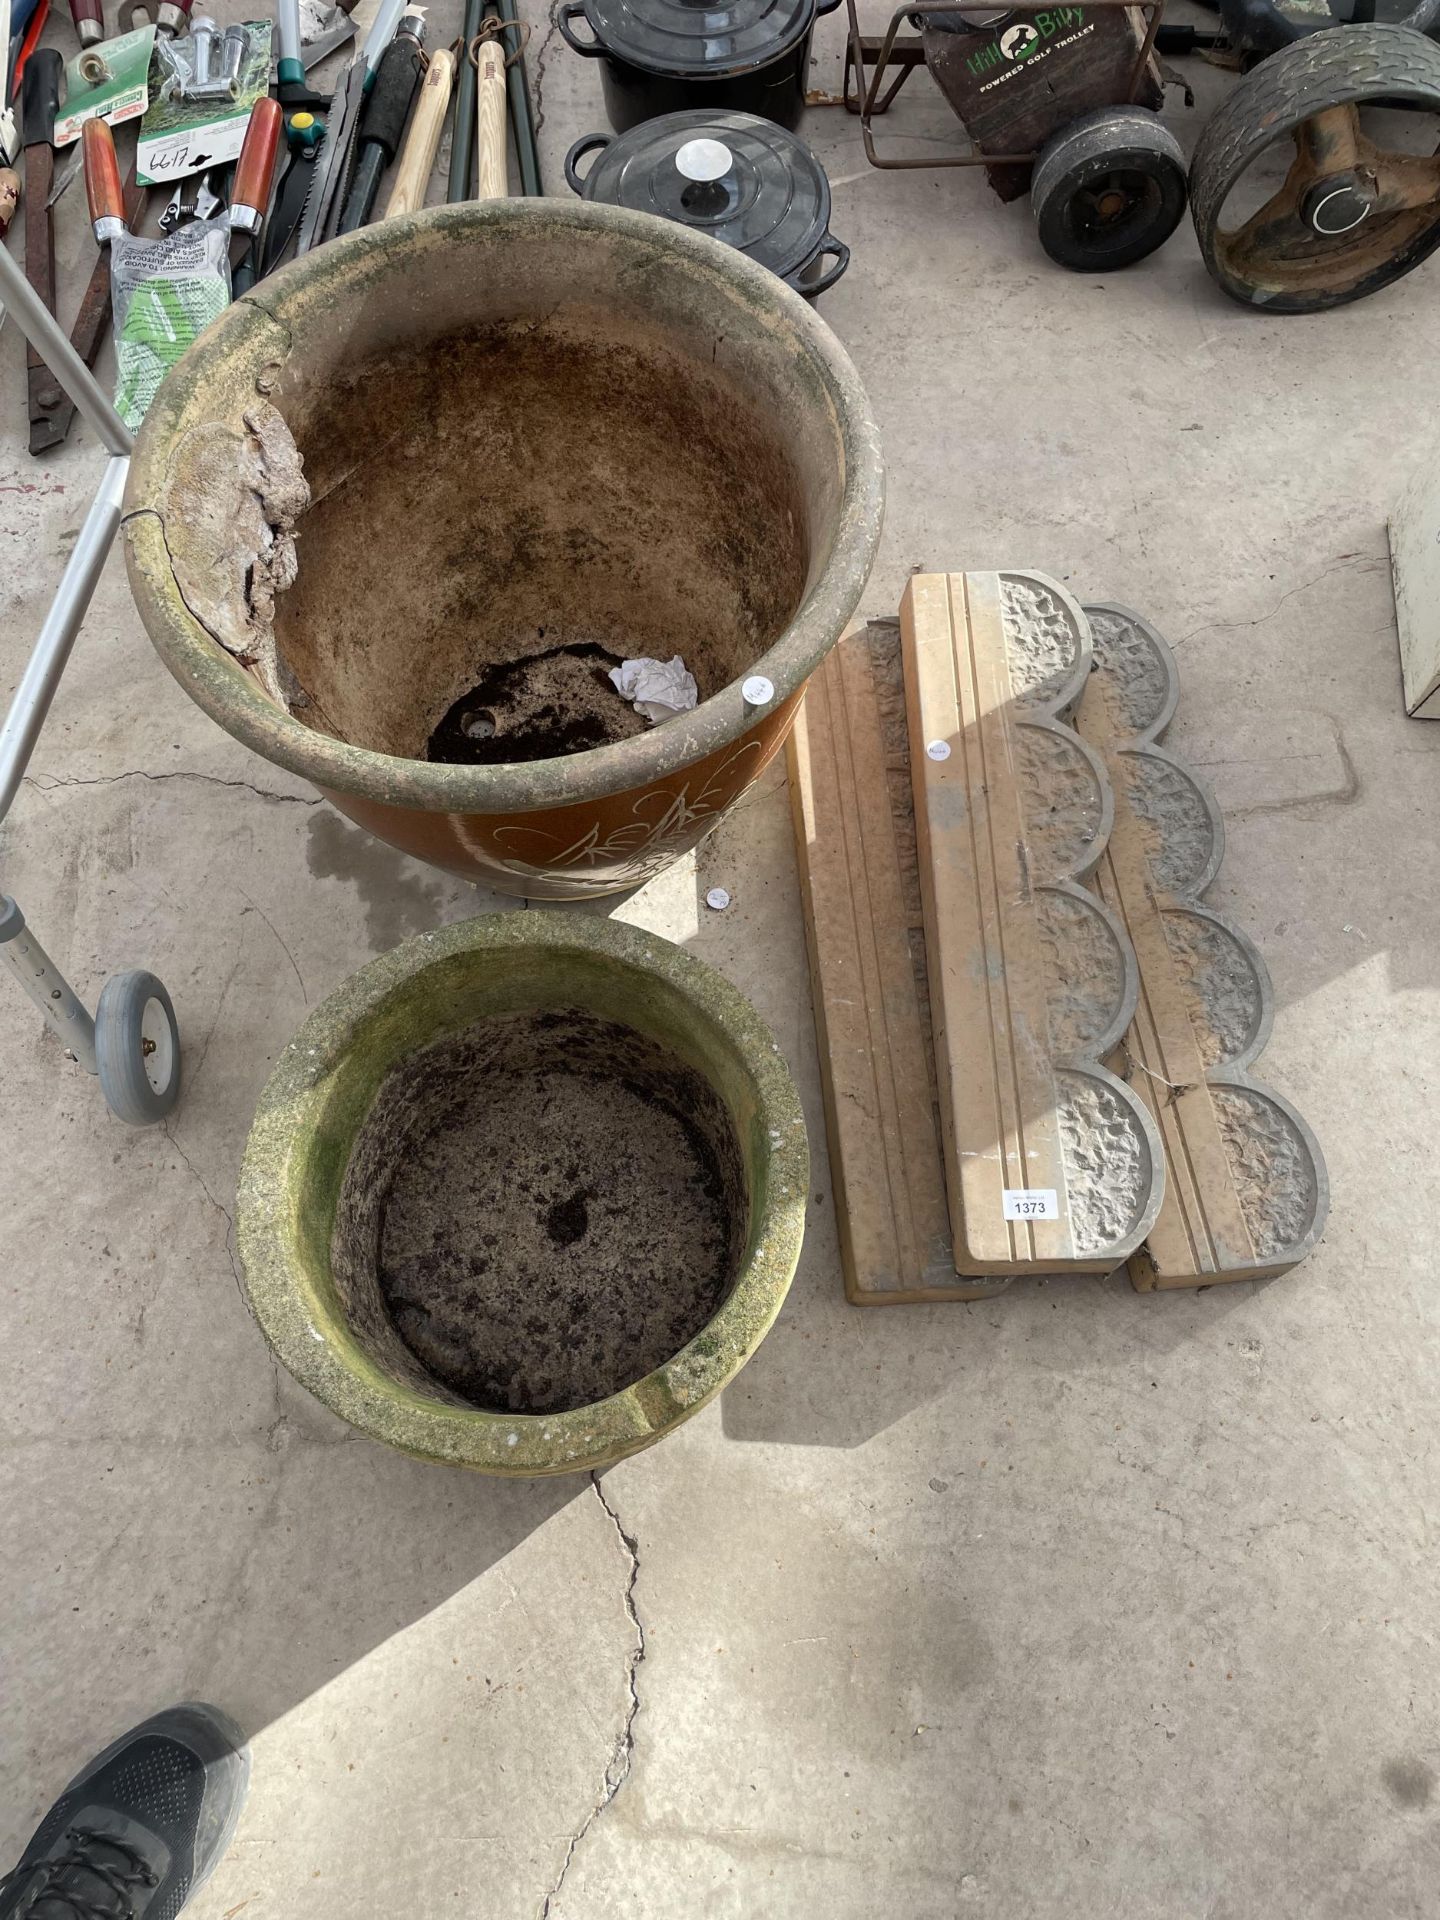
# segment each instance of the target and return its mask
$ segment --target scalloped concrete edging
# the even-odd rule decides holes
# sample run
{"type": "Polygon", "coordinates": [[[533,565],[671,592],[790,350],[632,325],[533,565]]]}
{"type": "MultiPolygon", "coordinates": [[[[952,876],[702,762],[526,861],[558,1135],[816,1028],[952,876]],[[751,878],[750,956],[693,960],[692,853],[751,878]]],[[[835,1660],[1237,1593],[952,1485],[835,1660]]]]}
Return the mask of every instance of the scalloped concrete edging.
{"type": "Polygon", "coordinates": [[[1096,661],[1077,721],[1082,733],[1103,756],[1115,791],[1115,825],[1096,879],[1100,897],[1124,920],[1138,958],[1142,995],[1123,1044],[1141,1075],[1138,1088],[1164,1136],[1168,1178],[1161,1213],[1129,1268],[1137,1289],[1196,1286],[1279,1274],[1303,1259],[1324,1232],[1329,1185],[1318,1142],[1294,1107],[1248,1072],[1268,1041],[1274,994],[1263,961],[1247,935],[1225,916],[1199,903],[1224,859],[1224,825],[1212,794],[1192,768],[1157,744],[1176,711],[1178,676],[1171,650],[1154,628],[1125,606],[1087,605],[1096,661]]]}
{"type": "Polygon", "coordinates": [[[596,1470],[657,1441],[703,1406],[739,1372],[771,1326],[791,1285],[803,1238],[809,1177],[808,1143],[799,1097],[777,1045],[749,1002],[721,974],[662,939],[633,927],[584,914],[522,912],[488,915],[419,936],[362,968],[312,1013],[283,1052],[260,1099],[242,1166],[236,1216],[237,1244],[248,1302],[272,1351],[302,1385],[365,1434],[419,1458],[515,1477],[596,1470]],[[337,1208],[351,1147],[381,1083],[394,1064],[435,1039],[493,1013],[581,1004],[657,1039],[714,1085],[734,1120],[752,1214],[737,1277],[711,1320],[668,1361],[626,1389],[591,1405],[559,1413],[517,1415],[471,1409],[440,1388],[433,1397],[387,1372],[358,1341],[337,1294],[330,1258],[337,1208]]]}

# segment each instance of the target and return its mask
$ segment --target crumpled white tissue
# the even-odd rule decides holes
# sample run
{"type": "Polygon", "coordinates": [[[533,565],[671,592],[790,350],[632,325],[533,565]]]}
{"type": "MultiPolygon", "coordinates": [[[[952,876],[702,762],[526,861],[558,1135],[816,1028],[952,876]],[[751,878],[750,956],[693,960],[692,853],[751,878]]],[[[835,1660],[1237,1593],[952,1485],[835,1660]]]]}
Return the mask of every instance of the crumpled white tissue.
{"type": "Polygon", "coordinates": [[[667,663],[647,658],[628,660],[610,671],[609,678],[620,694],[631,702],[637,712],[653,723],[669,719],[696,706],[698,698],[697,682],[686,668],[681,656],[677,655],[667,663]]]}

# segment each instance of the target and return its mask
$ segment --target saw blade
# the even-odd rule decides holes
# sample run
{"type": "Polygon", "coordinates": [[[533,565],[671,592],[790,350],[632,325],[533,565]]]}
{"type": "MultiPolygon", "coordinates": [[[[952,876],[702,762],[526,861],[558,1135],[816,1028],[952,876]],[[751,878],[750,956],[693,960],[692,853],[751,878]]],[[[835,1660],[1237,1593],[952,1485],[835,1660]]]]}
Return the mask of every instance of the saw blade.
{"type": "Polygon", "coordinates": [[[352,143],[364,94],[365,70],[363,59],[357,58],[347,70],[337,110],[333,101],[325,142],[317,165],[318,175],[308,194],[300,225],[296,251],[298,258],[327,236],[328,216],[343,177],[346,154],[352,143]]]}
{"type": "Polygon", "coordinates": [[[272,271],[281,259],[304,219],[313,199],[319,172],[319,154],[302,154],[295,155],[288,168],[267,227],[261,270],[262,277],[272,271]]]}
{"type": "Polygon", "coordinates": [[[366,75],[362,75],[355,99],[353,115],[351,111],[350,91],[347,86],[345,121],[341,139],[337,141],[338,175],[335,189],[326,210],[322,232],[325,240],[336,237],[341,216],[350,191],[358,159],[359,144],[358,129],[365,96],[366,75]]]}

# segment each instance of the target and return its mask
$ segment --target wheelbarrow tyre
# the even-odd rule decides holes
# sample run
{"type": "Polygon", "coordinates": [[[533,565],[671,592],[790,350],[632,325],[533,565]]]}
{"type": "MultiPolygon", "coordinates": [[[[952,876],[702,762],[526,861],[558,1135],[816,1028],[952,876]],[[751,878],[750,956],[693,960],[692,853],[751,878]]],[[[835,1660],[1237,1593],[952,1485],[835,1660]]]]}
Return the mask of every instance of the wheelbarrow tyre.
{"type": "Polygon", "coordinates": [[[1187,191],[1185,159],[1177,140],[1148,109],[1129,105],[1100,108],[1079,117],[1050,138],[1036,163],[1031,186],[1032,209],[1041,246],[1053,261],[1071,271],[1087,273],[1116,271],[1149,256],[1168,240],[1184,215],[1187,191]]]}
{"type": "Polygon", "coordinates": [[[1380,23],[1338,28],[1297,41],[1264,61],[1234,88],[1200,133],[1190,171],[1191,212],[1205,265],[1215,282],[1236,300],[1267,312],[1300,313],[1328,310],[1379,290],[1418,267],[1440,244],[1440,218],[1374,267],[1330,286],[1276,292],[1230,258],[1219,222],[1228,195],[1264,150],[1319,113],[1337,107],[1370,103],[1427,108],[1440,115],[1440,46],[1404,26],[1380,23]]]}
{"type": "Polygon", "coordinates": [[[132,970],[112,976],[102,988],[95,1019],[95,1047],[98,1076],[106,1103],[118,1119],[135,1128],[157,1124],[175,1108],[180,1089],[181,1059],[178,1026],[169,994],[157,977],[145,970],[132,970]]]}

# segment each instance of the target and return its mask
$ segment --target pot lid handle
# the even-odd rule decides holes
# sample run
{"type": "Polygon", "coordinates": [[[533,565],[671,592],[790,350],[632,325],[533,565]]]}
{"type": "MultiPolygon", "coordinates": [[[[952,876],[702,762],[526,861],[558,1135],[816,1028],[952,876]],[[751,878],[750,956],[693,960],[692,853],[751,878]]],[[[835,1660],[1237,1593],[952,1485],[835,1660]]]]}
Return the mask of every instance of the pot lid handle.
{"type": "Polygon", "coordinates": [[[724,177],[732,168],[733,156],[730,149],[722,142],[708,138],[697,138],[687,142],[679,148],[675,156],[676,169],[687,179],[699,183],[714,182],[724,177]]]}

